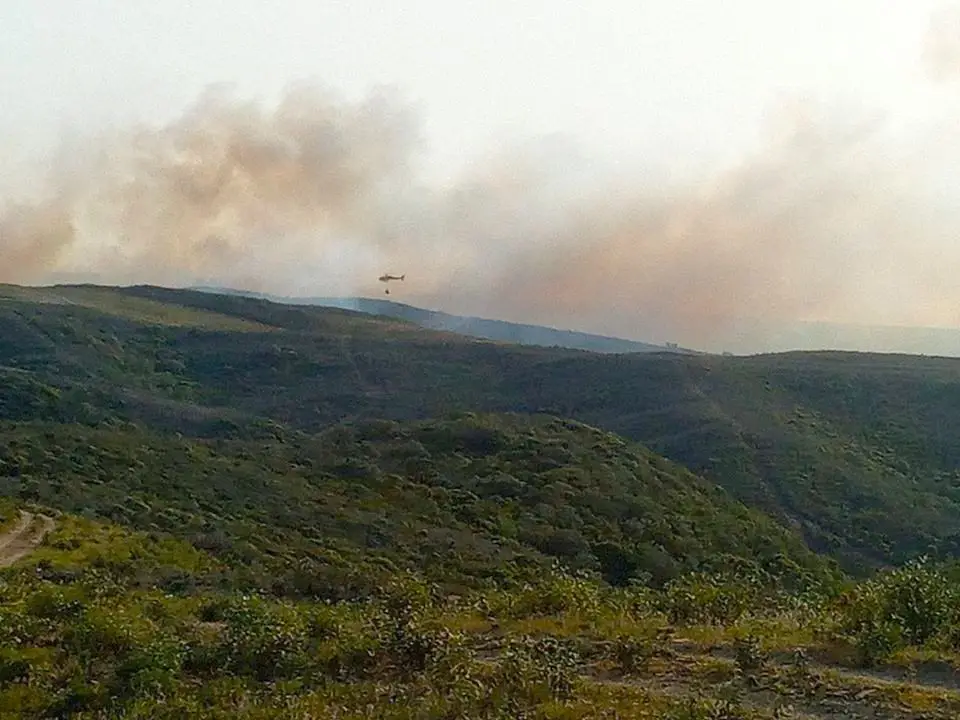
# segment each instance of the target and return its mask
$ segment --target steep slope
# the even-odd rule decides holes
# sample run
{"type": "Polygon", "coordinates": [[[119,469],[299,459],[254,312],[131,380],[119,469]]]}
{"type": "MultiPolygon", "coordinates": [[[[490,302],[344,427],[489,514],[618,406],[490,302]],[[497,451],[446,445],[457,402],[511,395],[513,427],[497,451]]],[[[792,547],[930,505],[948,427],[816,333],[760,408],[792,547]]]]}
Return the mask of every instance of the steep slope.
{"type": "Polygon", "coordinates": [[[454,419],[401,424],[384,420],[333,426],[318,437],[265,427],[260,438],[207,441],[168,437],[133,428],[92,429],[81,426],[20,423],[0,428],[0,494],[181,536],[264,579],[283,577],[293,591],[333,596],[357,582],[375,586],[384,568],[417,568],[445,584],[536,575],[556,559],[569,567],[598,571],[615,584],[646,578],[660,583],[687,569],[723,566],[730,562],[752,563],[792,575],[826,568],[797,537],[768,518],[737,503],[714,486],[646,450],[587,426],[557,419],[470,415],[454,419]]]}
{"type": "MultiPolygon", "coordinates": [[[[881,560],[901,562],[917,553],[930,552],[947,556],[956,555],[960,495],[957,491],[960,446],[947,429],[960,415],[960,362],[950,359],[847,353],[795,353],[747,358],[707,358],[652,362],[636,358],[559,361],[546,373],[538,372],[536,402],[555,412],[585,420],[647,443],[651,448],[720,482],[746,503],[766,509],[802,529],[815,548],[841,555],[851,568],[881,560]]],[[[517,387],[529,386],[529,379],[520,378],[517,387]]]]}
{"type": "Polygon", "coordinates": [[[135,421],[159,431],[210,437],[241,437],[265,418],[310,433],[334,423],[368,418],[425,419],[453,411],[542,412],[576,419],[638,441],[720,484],[740,500],[769,512],[803,533],[812,547],[836,554],[850,570],[903,559],[925,551],[948,556],[960,551],[960,446],[951,430],[957,419],[960,396],[960,360],[848,353],[796,353],[746,358],[665,354],[604,355],[556,348],[521,347],[424,330],[406,322],[331,309],[285,306],[248,298],[144,287],[123,289],[62,287],[47,289],[8,289],[0,306],[0,375],[6,391],[0,398],[1,417],[100,424],[135,421]]]}
{"type": "MultiPolygon", "coordinates": [[[[749,504],[768,510],[802,531],[813,547],[839,555],[850,570],[886,561],[900,562],[922,551],[950,557],[960,551],[960,493],[956,490],[960,467],[960,447],[949,430],[960,408],[960,362],[956,359],[850,353],[794,353],[744,358],[710,356],[686,357],[666,354],[601,356],[570,351],[513,348],[433,336],[411,343],[380,337],[371,343],[358,332],[347,339],[344,355],[354,360],[356,379],[342,374],[335,380],[340,391],[351,386],[358,392],[343,403],[318,387],[304,394],[328,403],[324,410],[351,409],[358,415],[416,417],[458,408],[539,411],[574,417],[634,439],[714,479],[749,504]]],[[[277,403],[261,411],[297,425],[312,420],[277,403]]],[[[282,398],[284,385],[262,375],[256,378],[282,398]]],[[[208,310],[221,307],[192,296],[187,303],[208,310]]],[[[145,289],[134,292],[152,295],[157,291],[145,289]]]]}
{"type": "Polygon", "coordinates": [[[951,432],[960,399],[960,367],[943,359],[824,353],[744,358],[593,354],[477,341],[358,314],[145,288],[119,290],[88,288],[0,289],[0,504],[0,538],[21,538],[20,512],[56,517],[53,529],[0,572],[0,716],[29,718],[348,717],[464,717],[784,718],[801,717],[954,718],[960,713],[960,568],[913,564],[856,585],[841,579],[789,527],[856,567],[929,549],[948,554],[958,533],[957,448],[951,432]],[[615,586],[553,570],[555,560],[575,570],[594,570],[615,586]],[[783,525],[735,500],[735,495],[780,515],[783,525]],[[700,478],[655,451],[704,470],[700,478]],[[647,440],[646,448],[594,426],[647,440]],[[538,409],[590,422],[532,415],[538,409]]]}

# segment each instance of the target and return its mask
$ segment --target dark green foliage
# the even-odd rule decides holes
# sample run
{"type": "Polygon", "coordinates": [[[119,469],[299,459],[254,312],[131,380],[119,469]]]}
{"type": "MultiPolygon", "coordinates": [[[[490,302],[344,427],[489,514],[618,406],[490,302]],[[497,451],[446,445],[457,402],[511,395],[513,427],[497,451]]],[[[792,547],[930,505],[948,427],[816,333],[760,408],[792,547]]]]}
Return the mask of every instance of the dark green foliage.
{"type": "MultiPolygon", "coordinates": [[[[443,583],[506,582],[536,575],[557,561],[570,568],[599,572],[611,583],[664,582],[679,573],[738,558],[747,566],[789,562],[792,576],[824,572],[824,563],[807,550],[799,538],[680,467],[616,437],[578,423],[548,418],[460,415],[450,419],[410,423],[370,421],[334,426],[315,436],[279,429],[270,438],[205,440],[171,437],[136,428],[93,429],[81,425],[19,424],[0,427],[0,464],[17,467],[16,474],[0,474],[0,492],[143,529],[172,533],[223,559],[236,581],[279,595],[336,598],[369,591],[396,568],[421,568],[443,583]]],[[[162,583],[180,593],[189,579],[172,572],[162,583]]]]}
{"type": "MultiPolygon", "coordinates": [[[[857,573],[887,562],[900,563],[925,552],[943,558],[960,552],[960,446],[952,433],[960,391],[960,360],[846,353],[796,353],[745,358],[665,354],[601,355],[558,349],[510,346],[424,331],[410,324],[326,308],[284,306],[253,299],[146,287],[121,289],[82,287],[32,289],[7,287],[0,302],[0,379],[7,389],[0,399],[0,417],[118,426],[133,421],[163,432],[251,441],[279,441],[294,428],[312,433],[339,421],[377,418],[424,419],[453,411],[538,412],[573,418],[638,441],[722,485],[737,499],[768,512],[801,533],[813,548],[841,559],[846,569],[857,573]]],[[[569,558],[601,553],[607,577],[620,581],[636,576],[640,565],[666,580],[681,571],[656,542],[614,551],[584,546],[564,528],[540,529],[524,539],[548,553],[569,558]]],[[[433,453],[458,452],[474,460],[499,451],[497,435],[463,429],[429,438],[433,453]]],[[[509,476],[484,478],[484,493],[511,499],[523,489],[509,476]]],[[[395,450],[405,457],[404,471],[429,475],[430,468],[416,442],[395,450]]],[[[374,472],[364,462],[350,459],[340,468],[345,477],[374,472]]],[[[541,473],[563,464],[563,452],[542,458],[541,473]]],[[[24,498],[40,498],[43,490],[31,481],[21,491],[24,498]]],[[[304,585],[303,576],[286,582],[304,585]]],[[[15,459],[6,471],[17,473],[15,459]]]]}
{"type": "Polygon", "coordinates": [[[960,621],[960,588],[946,568],[928,564],[925,560],[912,562],[901,568],[885,571],[853,588],[838,599],[836,632],[850,641],[859,652],[861,661],[868,664],[884,660],[897,650],[910,645],[921,646],[935,641],[948,647],[956,643],[957,625],[960,621]]]}
{"type": "MultiPolygon", "coordinates": [[[[56,530],[15,568],[0,571],[0,712],[23,718],[325,717],[448,718],[578,717],[579,702],[596,706],[596,664],[639,681],[672,658],[674,630],[733,635],[730,651],[741,681],[778,673],[764,649],[766,623],[781,622],[788,633],[809,622],[822,643],[867,666],[910,654],[960,651],[958,568],[916,561],[853,584],[807,546],[826,552],[860,574],[885,561],[960,551],[960,448],[950,431],[960,396],[960,363],[947,360],[824,353],[745,358],[666,355],[613,356],[482,343],[354,314],[151,288],[0,289],[0,497],[0,532],[10,531],[24,508],[55,515],[56,530]]],[[[760,716],[716,694],[665,700],[635,717],[732,718],[760,716]]]]}

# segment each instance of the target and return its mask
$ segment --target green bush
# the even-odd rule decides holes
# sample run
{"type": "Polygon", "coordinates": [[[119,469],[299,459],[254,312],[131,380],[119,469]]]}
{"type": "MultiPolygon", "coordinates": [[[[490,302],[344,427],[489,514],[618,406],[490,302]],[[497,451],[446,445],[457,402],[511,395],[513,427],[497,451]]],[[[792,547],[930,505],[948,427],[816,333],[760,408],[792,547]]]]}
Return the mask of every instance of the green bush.
{"type": "Polygon", "coordinates": [[[669,583],[658,597],[657,608],[666,614],[672,623],[683,624],[695,623],[716,624],[729,624],[747,615],[773,613],[782,608],[784,599],[776,587],[763,584],[751,578],[740,578],[721,573],[715,574],[689,573],[669,583]]]}
{"type": "Polygon", "coordinates": [[[920,559],[909,563],[904,567],[885,571],[870,579],[859,584],[838,599],[835,610],[837,615],[836,632],[859,650],[862,662],[871,663],[881,661],[896,650],[909,645],[920,646],[939,638],[947,643],[960,616],[960,595],[955,584],[940,568],[920,559]]]}
{"type": "Polygon", "coordinates": [[[228,604],[224,611],[225,628],[223,642],[227,668],[240,675],[248,675],[262,681],[294,676],[307,666],[307,628],[305,620],[293,607],[283,604],[272,603],[264,599],[247,595],[228,604]]]}
{"type": "Polygon", "coordinates": [[[511,638],[501,652],[495,685],[491,689],[491,694],[504,706],[515,712],[521,712],[531,707],[554,700],[564,700],[570,698],[577,683],[581,658],[576,646],[571,641],[550,637],[535,638],[528,636],[511,638]]]}
{"type": "Polygon", "coordinates": [[[603,590],[597,580],[584,573],[569,574],[556,566],[545,574],[539,582],[527,583],[505,596],[501,596],[502,605],[494,609],[494,612],[501,612],[510,617],[524,617],[556,615],[570,612],[574,612],[589,616],[594,615],[600,607],[603,596],[603,590]]]}

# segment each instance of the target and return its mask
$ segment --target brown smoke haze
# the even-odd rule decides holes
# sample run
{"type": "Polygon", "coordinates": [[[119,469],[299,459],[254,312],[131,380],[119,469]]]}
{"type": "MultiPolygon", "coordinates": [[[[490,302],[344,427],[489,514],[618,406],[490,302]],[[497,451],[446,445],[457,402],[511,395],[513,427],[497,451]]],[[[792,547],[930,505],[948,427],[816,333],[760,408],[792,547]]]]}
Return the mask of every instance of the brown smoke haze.
{"type": "Polygon", "coordinates": [[[41,283],[55,273],[82,273],[114,283],[144,282],[178,284],[203,278],[276,289],[284,286],[284,263],[314,262],[339,245],[375,248],[385,194],[407,184],[410,173],[406,166],[417,139],[411,113],[381,94],[355,105],[340,102],[314,86],[299,86],[289,91],[273,109],[235,99],[224,86],[211,88],[175,122],[161,128],[137,128],[65,147],[52,165],[49,183],[39,199],[9,205],[0,218],[0,245],[5,261],[0,268],[0,281],[41,283]]]}
{"type": "MultiPolygon", "coordinates": [[[[422,146],[415,112],[387,91],[351,103],[311,84],[293,87],[274,105],[237,99],[224,87],[213,87],[166,127],[139,127],[65,145],[51,161],[49,176],[37,196],[7,200],[0,215],[0,281],[31,284],[73,278],[113,284],[216,285],[287,295],[380,294],[379,273],[407,273],[406,283],[393,285],[393,299],[446,310],[711,348],[734,347],[745,329],[808,321],[953,327],[960,325],[960,205],[956,200],[960,116],[945,115],[907,134],[884,118],[799,100],[773,109],[755,151],[710,176],[667,186],[645,175],[643,165],[615,175],[599,173],[569,145],[541,141],[478,160],[456,183],[431,188],[416,171],[422,146]]],[[[960,75],[960,13],[936,16],[922,61],[933,79],[947,83],[960,75]]]]}

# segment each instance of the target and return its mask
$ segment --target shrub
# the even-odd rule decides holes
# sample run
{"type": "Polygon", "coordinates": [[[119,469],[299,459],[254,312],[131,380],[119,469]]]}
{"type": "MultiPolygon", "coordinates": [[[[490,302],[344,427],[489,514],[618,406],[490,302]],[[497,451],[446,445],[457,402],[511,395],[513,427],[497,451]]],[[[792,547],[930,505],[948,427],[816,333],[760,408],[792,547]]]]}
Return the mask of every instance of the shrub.
{"type": "Polygon", "coordinates": [[[670,650],[667,641],[671,629],[655,627],[637,633],[617,636],[612,643],[610,649],[611,658],[616,662],[619,669],[626,674],[631,674],[645,671],[653,658],[669,654],[670,650]]]}
{"type": "Polygon", "coordinates": [[[306,624],[293,607],[279,604],[271,604],[259,597],[245,597],[229,604],[224,611],[226,626],[224,639],[226,660],[229,668],[239,674],[250,675],[260,680],[267,680],[292,676],[305,666],[306,624]]]}
{"type": "Polygon", "coordinates": [[[541,615],[557,615],[567,612],[575,612],[587,615],[595,614],[601,605],[602,597],[601,587],[597,581],[584,574],[567,574],[555,566],[541,581],[531,584],[525,584],[522,588],[506,597],[502,612],[513,617],[527,617],[541,615]]]}
{"type": "Polygon", "coordinates": [[[950,580],[942,570],[927,563],[924,558],[909,563],[901,568],[885,571],[860,584],[839,598],[836,604],[838,634],[849,641],[859,651],[861,661],[868,664],[880,661],[896,650],[907,645],[921,645],[938,637],[949,640],[960,606],[960,596],[950,580]]]}
{"type": "Polygon", "coordinates": [[[775,597],[774,592],[755,583],[721,574],[688,574],[670,582],[660,596],[659,609],[666,614],[673,623],[681,624],[688,623],[728,624],[759,610],[768,611],[777,609],[779,598],[775,597]]]}
{"type": "Polygon", "coordinates": [[[573,643],[553,637],[534,638],[527,636],[520,636],[509,641],[503,651],[493,694],[499,702],[513,712],[518,713],[540,704],[554,700],[566,700],[572,696],[578,678],[580,656],[573,643]]]}

